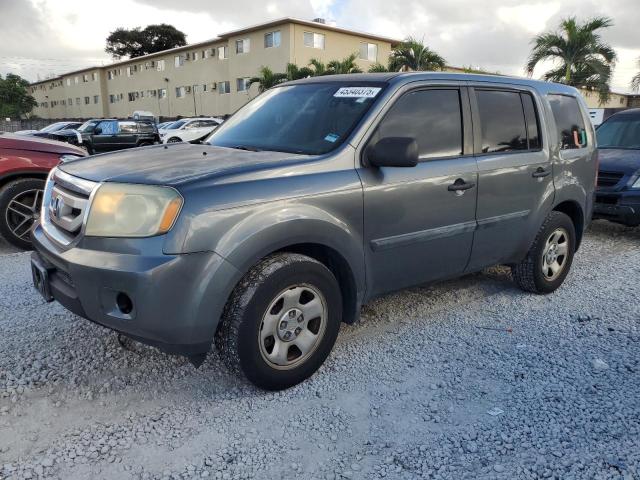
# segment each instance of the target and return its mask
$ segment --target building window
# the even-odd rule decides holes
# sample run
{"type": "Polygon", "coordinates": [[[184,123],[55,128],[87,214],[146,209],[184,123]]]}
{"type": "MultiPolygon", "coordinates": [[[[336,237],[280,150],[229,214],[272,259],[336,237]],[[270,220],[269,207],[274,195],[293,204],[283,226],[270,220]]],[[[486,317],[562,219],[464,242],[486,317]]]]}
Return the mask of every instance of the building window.
{"type": "Polygon", "coordinates": [[[364,42],[360,42],[360,51],[359,58],[365,60],[373,62],[377,62],[377,44],[368,43],[364,42]]]}
{"type": "Polygon", "coordinates": [[[230,82],[228,81],[218,82],[218,90],[220,94],[226,94],[230,93],[230,82]]]}
{"type": "Polygon", "coordinates": [[[183,86],[179,87],[176,87],[175,89],[177,98],[180,98],[185,96],[185,87],[183,86]]]}
{"type": "Polygon", "coordinates": [[[210,56],[210,50],[208,49],[204,49],[206,50],[202,50],[201,55],[203,60],[204,59],[208,59],[210,56]]]}
{"type": "Polygon", "coordinates": [[[76,105],[80,105],[81,104],[81,100],[80,97],[76,97],[76,105]]]}
{"type": "Polygon", "coordinates": [[[135,100],[135,96],[134,92],[129,92],[128,95],[128,101],[131,102],[135,100]]]}
{"type": "Polygon", "coordinates": [[[208,88],[207,84],[203,84],[202,87],[202,91],[205,92],[206,92],[208,88]]]}
{"type": "Polygon", "coordinates": [[[199,52],[194,52],[193,51],[192,56],[193,61],[198,61],[199,57],[199,52]]]}
{"type": "Polygon", "coordinates": [[[164,71],[165,69],[165,60],[158,60],[156,64],[156,70],[159,71],[164,71]]]}
{"type": "Polygon", "coordinates": [[[250,39],[246,38],[244,39],[236,40],[236,54],[240,54],[247,53],[250,51],[250,39]]]}
{"type": "Polygon", "coordinates": [[[325,49],[325,35],[316,33],[308,32],[304,32],[304,46],[319,49],[325,49]]]}
{"type": "Polygon", "coordinates": [[[185,57],[181,55],[178,55],[174,57],[174,64],[175,68],[178,68],[184,65],[185,57]]]}
{"type": "Polygon", "coordinates": [[[73,101],[72,98],[69,98],[68,101],[68,105],[71,106],[73,105],[73,101]]]}
{"type": "Polygon", "coordinates": [[[219,59],[227,59],[228,57],[228,46],[220,46],[222,47],[218,47],[218,55],[219,59]]]}
{"type": "Polygon", "coordinates": [[[91,97],[88,96],[84,97],[84,101],[85,105],[89,105],[90,103],[90,98],[91,97]]]}
{"type": "Polygon", "coordinates": [[[99,102],[99,95],[95,95],[93,98],[94,102],[94,104],[98,104],[99,102]]]}
{"type": "Polygon", "coordinates": [[[82,78],[83,82],[83,83],[87,83],[89,80],[89,78],[88,74],[83,74],[82,78]]]}
{"type": "Polygon", "coordinates": [[[281,32],[279,31],[273,31],[275,32],[270,32],[265,34],[264,39],[264,44],[265,48],[279,47],[281,43],[281,32]]]}
{"type": "Polygon", "coordinates": [[[79,82],[79,77],[77,76],[75,76],[74,81],[75,84],[78,84],[79,82]]]}
{"type": "Polygon", "coordinates": [[[92,81],[95,81],[93,82],[97,81],[97,74],[98,73],[94,72],[92,74],[92,81]]]}
{"type": "Polygon", "coordinates": [[[132,67],[129,66],[127,67],[126,68],[127,77],[131,77],[132,75],[132,67]]]}
{"type": "Polygon", "coordinates": [[[250,85],[250,80],[247,76],[247,78],[237,78],[236,84],[237,86],[237,91],[239,92],[248,90],[250,85]]]}
{"type": "Polygon", "coordinates": [[[165,98],[167,97],[167,93],[166,88],[160,88],[162,89],[158,89],[158,97],[161,98],[165,98]]]}
{"type": "Polygon", "coordinates": [[[66,81],[67,86],[71,86],[71,78],[67,78],[66,81]]]}
{"type": "Polygon", "coordinates": [[[116,99],[115,95],[111,94],[109,96],[109,103],[111,104],[115,103],[116,99]]]}

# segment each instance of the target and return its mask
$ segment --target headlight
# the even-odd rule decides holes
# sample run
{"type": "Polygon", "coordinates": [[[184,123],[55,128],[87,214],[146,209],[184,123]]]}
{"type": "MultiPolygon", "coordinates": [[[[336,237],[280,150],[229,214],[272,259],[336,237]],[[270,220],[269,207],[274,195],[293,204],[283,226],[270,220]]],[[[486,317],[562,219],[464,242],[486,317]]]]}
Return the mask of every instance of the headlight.
{"type": "Polygon", "coordinates": [[[79,155],[69,154],[65,154],[67,155],[62,155],[59,157],[60,163],[67,163],[84,157],[79,155]]]}
{"type": "Polygon", "coordinates": [[[632,188],[636,189],[640,189],[640,174],[638,177],[631,187],[632,188]]]}
{"type": "Polygon", "coordinates": [[[166,233],[172,228],[183,204],[183,197],[175,190],[168,187],[129,184],[105,183],[98,188],[92,201],[85,231],[86,236],[115,237],[147,237],[166,233]]]}

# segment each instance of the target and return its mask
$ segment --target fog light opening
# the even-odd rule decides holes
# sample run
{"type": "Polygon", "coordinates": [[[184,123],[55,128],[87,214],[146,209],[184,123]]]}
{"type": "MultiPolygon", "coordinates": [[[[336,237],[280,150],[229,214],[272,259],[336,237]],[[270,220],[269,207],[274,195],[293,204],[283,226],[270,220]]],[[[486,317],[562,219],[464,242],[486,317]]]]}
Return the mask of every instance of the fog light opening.
{"type": "Polygon", "coordinates": [[[131,313],[133,309],[133,303],[130,297],[126,294],[122,292],[119,292],[116,297],[116,302],[117,306],[121,313],[127,315],[131,313]]]}

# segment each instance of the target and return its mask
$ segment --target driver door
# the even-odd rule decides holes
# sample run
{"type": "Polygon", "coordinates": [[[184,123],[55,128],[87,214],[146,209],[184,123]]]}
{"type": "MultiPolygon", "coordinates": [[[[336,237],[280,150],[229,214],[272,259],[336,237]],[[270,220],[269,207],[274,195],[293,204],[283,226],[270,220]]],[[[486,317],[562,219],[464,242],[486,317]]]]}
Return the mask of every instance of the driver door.
{"type": "Polygon", "coordinates": [[[366,165],[366,146],[364,150],[364,163],[358,170],[364,189],[364,214],[365,252],[369,288],[374,295],[463,273],[470,257],[476,223],[477,182],[478,172],[472,149],[471,121],[467,89],[456,84],[435,87],[425,86],[417,89],[405,90],[387,111],[368,141],[367,147],[386,137],[409,137],[417,140],[420,162],[414,167],[374,167],[366,165]]]}

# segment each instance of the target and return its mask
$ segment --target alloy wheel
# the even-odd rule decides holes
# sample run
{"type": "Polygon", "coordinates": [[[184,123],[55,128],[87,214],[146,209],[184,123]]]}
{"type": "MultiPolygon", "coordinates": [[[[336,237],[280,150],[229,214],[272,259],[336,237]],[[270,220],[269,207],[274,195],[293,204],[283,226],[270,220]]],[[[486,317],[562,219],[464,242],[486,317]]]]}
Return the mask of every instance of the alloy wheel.
{"type": "Polygon", "coordinates": [[[543,253],[542,262],[542,273],[547,281],[553,281],[561,274],[564,269],[568,259],[569,235],[567,231],[563,228],[557,228],[547,239],[543,253]]]}
{"type": "Polygon", "coordinates": [[[9,202],[5,214],[6,223],[12,235],[21,240],[26,240],[35,221],[38,217],[42,201],[43,193],[43,189],[30,189],[19,193],[12,198],[9,202]]]}

